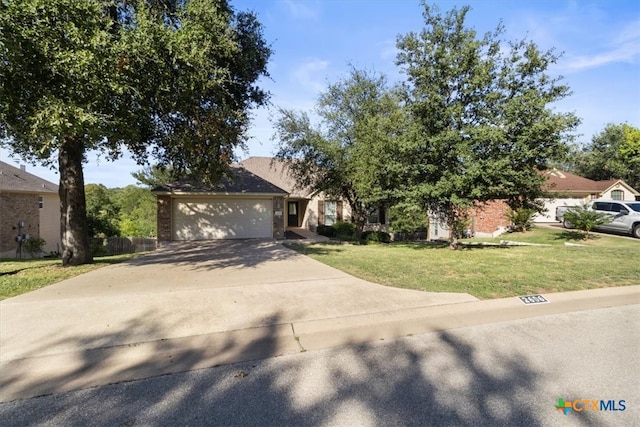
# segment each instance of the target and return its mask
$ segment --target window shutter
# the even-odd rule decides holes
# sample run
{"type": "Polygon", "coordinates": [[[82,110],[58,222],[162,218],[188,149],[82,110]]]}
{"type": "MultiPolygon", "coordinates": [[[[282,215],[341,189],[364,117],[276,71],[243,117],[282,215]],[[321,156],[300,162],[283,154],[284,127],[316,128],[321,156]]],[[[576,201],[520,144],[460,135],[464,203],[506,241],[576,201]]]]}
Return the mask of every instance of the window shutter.
{"type": "Polygon", "coordinates": [[[324,225],[325,220],[324,209],[324,202],[323,200],[319,200],[318,203],[318,225],[324,225]]]}
{"type": "Polygon", "coordinates": [[[342,216],[343,205],[342,201],[337,201],[336,206],[336,212],[337,210],[336,216],[336,220],[338,221],[342,221],[343,217],[342,216]]]}
{"type": "Polygon", "coordinates": [[[380,224],[386,224],[386,211],[384,206],[383,206],[379,208],[379,214],[378,219],[380,224]]]}

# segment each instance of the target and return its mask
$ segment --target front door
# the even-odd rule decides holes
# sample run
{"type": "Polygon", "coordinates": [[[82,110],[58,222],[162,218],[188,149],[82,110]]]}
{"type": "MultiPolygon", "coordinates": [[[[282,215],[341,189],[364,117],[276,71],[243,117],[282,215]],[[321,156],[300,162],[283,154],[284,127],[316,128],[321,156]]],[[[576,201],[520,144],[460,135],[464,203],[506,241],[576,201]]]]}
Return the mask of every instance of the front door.
{"type": "Polygon", "coordinates": [[[298,227],[299,225],[299,202],[295,201],[289,201],[288,204],[288,220],[287,225],[290,227],[298,227]]]}

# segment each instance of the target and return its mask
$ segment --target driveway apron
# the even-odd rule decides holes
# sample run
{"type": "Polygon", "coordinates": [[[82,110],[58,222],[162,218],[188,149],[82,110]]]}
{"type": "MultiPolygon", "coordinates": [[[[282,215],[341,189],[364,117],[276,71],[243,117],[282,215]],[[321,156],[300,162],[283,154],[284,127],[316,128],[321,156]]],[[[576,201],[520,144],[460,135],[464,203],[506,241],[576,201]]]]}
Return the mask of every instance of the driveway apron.
{"type": "Polygon", "coordinates": [[[39,290],[0,302],[0,364],[26,359],[34,360],[62,354],[169,340],[278,325],[291,329],[293,322],[335,318],[402,309],[471,301],[477,300],[468,294],[433,293],[391,288],[361,280],[295,252],[274,241],[238,240],[172,243],[148,255],[120,264],[109,266],[58,283],[39,290]]]}

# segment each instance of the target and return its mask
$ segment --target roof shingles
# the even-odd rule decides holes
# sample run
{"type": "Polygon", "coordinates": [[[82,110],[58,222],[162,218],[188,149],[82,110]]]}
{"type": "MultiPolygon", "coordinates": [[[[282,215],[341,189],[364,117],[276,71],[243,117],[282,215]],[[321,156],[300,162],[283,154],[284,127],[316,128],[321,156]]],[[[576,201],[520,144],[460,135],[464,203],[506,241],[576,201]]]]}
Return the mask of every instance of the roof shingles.
{"type": "Polygon", "coordinates": [[[186,180],[179,181],[155,188],[153,191],[158,193],[167,192],[209,193],[234,194],[289,194],[285,190],[239,166],[234,165],[232,168],[232,178],[225,177],[218,183],[214,185],[205,185],[186,180]]]}
{"type": "Polygon", "coordinates": [[[0,191],[4,192],[31,193],[58,193],[58,185],[55,184],[7,163],[0,161],[0,191]]]}

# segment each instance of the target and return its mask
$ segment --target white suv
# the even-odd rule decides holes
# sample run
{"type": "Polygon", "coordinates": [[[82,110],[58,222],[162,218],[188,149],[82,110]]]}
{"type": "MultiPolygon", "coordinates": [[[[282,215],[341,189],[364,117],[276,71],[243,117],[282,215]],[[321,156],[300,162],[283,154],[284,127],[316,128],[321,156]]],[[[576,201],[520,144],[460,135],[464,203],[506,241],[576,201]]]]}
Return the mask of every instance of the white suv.
{"type": "Polygon", "coordinates": [[[608,231],[629,234],[636,238],[640,238],[640,201],[627,201],[605,200],[593,200],[586,205],[598,212],[604,213],[612,217],[611,223],[601,225],[595,228],[600,231],[608,231]]]}

